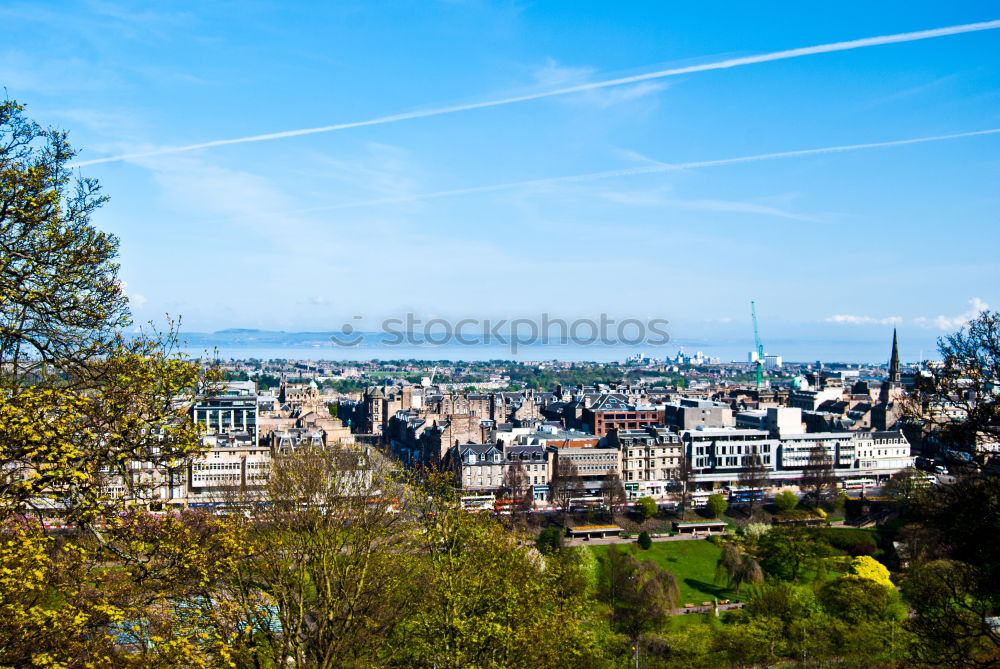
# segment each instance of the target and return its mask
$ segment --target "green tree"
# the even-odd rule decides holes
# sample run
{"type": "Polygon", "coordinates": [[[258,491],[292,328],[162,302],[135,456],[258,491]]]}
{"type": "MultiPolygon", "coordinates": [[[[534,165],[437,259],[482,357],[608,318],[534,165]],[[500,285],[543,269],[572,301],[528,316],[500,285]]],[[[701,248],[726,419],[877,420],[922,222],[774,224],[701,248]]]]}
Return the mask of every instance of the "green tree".
{"type": "Polygon", "coordinates": [[[758,551],[761,565],[765,572],[790,581],[797,581],[806,576],[808,572],[822,570],[822,559],[830,555],[830,546],[818,537],[815,532],[802,528],[772,528],[758,541],[758,551]]]}
{"type": "Polygon", "coordinates": [[[929,485],[926,480],[924,473],[914,468],[907,468],[896,473],[882,486],[882,494],[895,500],[903,506],[908,506],[917,501],[917,498],[928,490],[929,485]]]}
{"type": "Polygon", "coordinates": [[[918,556],[902,584],[904,594],[914,612],[908,623],[918,638],[920,657],[943,666],[982,666],[986,659],[1000,657],[1000,636],[987,623],[987,618],[1000,610],[1000,543],[987,538],[1000,536],[1000,481],[995,477],[961,477],[954,485],[936,487],[918,499],[909,516],[919,525],[919,531],[908,535],[911,553],[918,556]]]}
{"type": "Polygon", "coordinates": [[[787,512],[795,509],[799,502],[798,496],[793,492],[789,490],[783,490],[775,496],[775,503],[781,511],[787,512]]]}
{"type": "Polygon", "coordinates": [[[0,103],[0,291],[0,501],[0,514],[23,514],[53,506],[63,507],[75,523],[87,526],[104,541],[92,521],[113,511],[114,501],[104,493],[107,486],[123,487],[131,500],[148,500],[165,481],[157,476],[134,476],[133,465],[139,461],[155,471],[172,470],[200,451],[199,434],[184,412],[194,397],[199,370],[175,354],[176,334],[125,336],[124,329],[131,323],[127,300],[117,275],[118,239],[91,226],[90,217],[106,201],[95,179],[75,178],[67,166],[75,155],[63,132],[43,129],[24,115],[23,107],[12,101],[0,103]]]}
{"type": "Polygon", "coordinates": [[[676,579],[672,573],[659,567],[655,562],[648,560],[637,560],[620,552],[613,544],[602,558],[602,596],[612,607],[612,620],[620,631],[636,642],[643,633],[657,628],[665,622],[672,608],[676,607],[680,599],[679,587],[676,579]]]}
{"type": "Polygon", "coordinates": [[[636,508],[642,516],[644,520],[648,520],[654,516],[655,516],[658,510],[658,505],[655,499],[649,496],[645,496],[639,498],[636,502],[636,508]]]}
{"type": "Polygon", "coordinates": [[[828,613],[852,625],[858,625],[873,621],[888,621],[900,618],[902,613],[897,592],[894,588],[870,579],[852,575],[847,575],[825,584],[819,591],[819,601],[828,613]]]}
{"type": "Polygon", "coordinates": [[[707,507],[714,517],[719,518],[728,508],[728,502],[720,493],[714,493],[707,498],[707,507]]]}
{"type": "Polygon", "coordinates": [[[644,550],[649,550],[652,545],[652,540],[649,533],[644,530],[638,535],[637,543],[640,548],[644,550]]]}
{"type": "Polygon", "coordinates": [[[542,530],[536,539],[536,546],[543,555],[553,553],[558,551],[563,547],[564,533],[559,527],[549,527],[542,530]]]}
{"type": "Polygon", "coordinates": [[[420,515],[416,551],[405,579],[419,583],[419,591],[390,640],[388,663],[395,666],[454,668],[527,666],[536,667],[589,667],[596,662],[593,640],[581,624],[585,611],[585,600],[578,586],[580,563],[570,550],[546,556],[524,546],[495,520],[482,514],[468,514],[436,494],[420,515]]]}
{"type": "Polygon", "coordinates": [[[1000,313],[985,310],[959,330],[938,340],[938,346],[942,364],[934,368],[932,378],[921,383],[913,394],[902,401],[908,420],[920,428],[924,438],[933,443],[975,454],[977,442],[1000,440],[1000,400],[995,391],[1000,385],[1000,313]]]}
{"type": "Polygon", "coordinates": [[[735,544],[728,542],[723,545],[723,549],[716,566],[716,574],[726,579],[730,587],[735,587],[737,594],[744,583],[759,584],[763,581],[763,572],[758,562],[748,555],[740,551],[735,544]]]}

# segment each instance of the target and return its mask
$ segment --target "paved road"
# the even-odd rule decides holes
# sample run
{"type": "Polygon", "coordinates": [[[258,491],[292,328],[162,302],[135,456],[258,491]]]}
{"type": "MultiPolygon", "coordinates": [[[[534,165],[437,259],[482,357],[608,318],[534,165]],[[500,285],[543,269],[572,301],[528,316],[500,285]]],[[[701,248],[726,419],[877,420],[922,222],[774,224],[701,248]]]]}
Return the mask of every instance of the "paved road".
{"type": "MultiPolygon", "coordinates": [[[[620,537],[609,537],[601,539],[587,539],[587,540],[576,538],[567,540],[565,544],[571,546],[590,545],[619,544],[627,544],[636,543],[637,537],[624,538],[620,537]]],[[[680,541],[689,540],[704,540],[708,535],[701,533],[696,535],[688,534],[651,536],[652,542],[680,541]]],[[[718,533],[713,536],[720,536],[718,533]]]]}

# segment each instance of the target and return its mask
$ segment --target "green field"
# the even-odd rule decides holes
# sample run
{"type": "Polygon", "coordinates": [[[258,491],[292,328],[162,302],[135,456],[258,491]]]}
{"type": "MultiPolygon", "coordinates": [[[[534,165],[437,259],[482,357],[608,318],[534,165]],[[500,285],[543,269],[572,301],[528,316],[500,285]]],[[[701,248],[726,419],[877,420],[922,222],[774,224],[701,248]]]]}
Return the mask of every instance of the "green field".
{"type": "MultiPolygon", "coordinates": [[[[721,553],[720,548],[706,540],[684,540],[676,541],[655,542],[648,551],[640,550],[636,544],[618,545],[619,550],[625,550],[639,559],[650,559],[674,574],[679,583],[681,595],[681,604],[692,603],[699,605],[714,598],[738,600],[739,596],[723,583],[716,583],[715,574],[716,564],[721,553]]],[[[606,553],[609,545],[595,545],[589,547],[598,558],[606,553]]]]}

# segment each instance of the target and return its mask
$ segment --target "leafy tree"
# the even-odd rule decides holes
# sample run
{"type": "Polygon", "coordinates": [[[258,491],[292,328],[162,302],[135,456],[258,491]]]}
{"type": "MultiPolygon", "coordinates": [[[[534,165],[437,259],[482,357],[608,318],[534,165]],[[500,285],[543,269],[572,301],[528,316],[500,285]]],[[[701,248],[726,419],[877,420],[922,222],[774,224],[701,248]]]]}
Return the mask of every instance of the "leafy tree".
{"type": "Polygon", "coordinates": [[[922,428],[924,435],[930,442],[974,454],[978,442],[1000,439],[1000,398],[995,391],[1000,385],[1000,313],[985,310],[958,331],[937,341],[943,364],[933,369],[933,379],[920,385],[912,396],[903,401],[908,419],[922,428]]]}
{"type": "Polygon", "coordinates": [[[637,541],[639,547],[644,550],[649,550],[652,545],[652,539],[647,531],[643,530],[639,535],[637,541]]]}
{"type": "Polygon", "coordinates": [[[231,580],[222,591],[239,595],[237,602],[255,602],[259,592],[267,594],[279,624],[258,631],[277,658],[293,657],[297,666],[358,666],[387,650],[387,640],[403,619],[417,587],[414,573],[412,531],[407,519],[413,514],[413,495],[401,484],[391,463],[376,451],[336,445],[324,448],[306,447],[274,458],[265,490],[251,491],[226,500],[228,508],[242,510],[242,516],[254,520],[247,534],[249,545],[247,558],[231,567],[231,580]]]}
{"type": "Polygon", "coordinates": [[[643,633],[656,628],[663,624],[680,599],[679,587],[676,579],[672,573],[661,568],[651,560],[637,560],[620,552],[613,544],[602,559],[602,568],[604,584],[602,589],[603,597],[611,606],[613,621],[621,631],[636,642],[643,633]]]}
{"type": "Polygon", "coordinates": [[[869,578],[849,575],[834,580],[824,585],[819,591],[819,601],[828,613],[852,625],[857,625],[872,621],[882,621],[893,620],[901,617],[898,594],[894,588],[869,578]]]}
{"type": "Polygon", "coordinates": [[[67,165],[75,155],[64,132],[44,129],[23,115],[24,107],[8,99],[0,104],[0,242],[4,246],[0,267],[0,357],[6,378],[15,383],[44,376],[46,364],[75,376],[84,376],[93,357],[114,352],[117,331],[129,324],[128,301],[117,278],[118,239],[91,226],[89,217],[107,201],[95,179],[74,178],[67,165]]]}
{"type": "Polygon", "coordinates": [[[728,508],[728,502],[720,493],[714,493],[707,498],[707,507],[714,517],[719,518],[728,508]]]}
{"type": "Polygon", "coordinates": [[[903,584],[903,594],[914,613],[907,625],[915,634],[914,650],[917,657],[931,666],[954,667],[996,667],[998,639],[996,633],[988,623],[988,617],[995,614],[995,605],[988,593],[983,592],[979,574],[976,569],[966,563],[949,560],[936,560],[912,565],[903,584]]]}
{"type": "Polygon", "coordinates": [[[939,486],[920,498],[912,510],[911,518],[919,524],[920,531],[908,534],[911,552],[918,556],[903,583],[903,591],[914,612],[909,624],[919,639],[921,657],[945,666],[985,666],[985,658],[1000,658],[1000,636],[986,623],[986,619],[1000,609],[1000,545],[987,538],[1000,536],[1000,481],[995,477],[961,478],[953,485],[939,486]]]}
{"type": "Polygon", "coordinates": [[[723,651],[729,660],[730,666],[771,666],[784,654],[784,638],[781,621],[775,618],[766,616],[751,619],[744,624],[733,626],[726,634],[721,635],[720,642],[723,651]]]}
{"type": "Polygon", "coordinates": [[[907,468],[895,473],[882,487],[882,494],[895,500],[905,507],[915,502],[917,497],[927,491],[928,485],[924,473],[914,468],[907,468]]]}
{"type": "Polygon", "coordinates": [[[536,546],[543,555],[559,551],[563,546],[563,538],[564,532],[556,527],[549,527],[542,530],[536,539],[536,546]]]}
{"type": "Polygon", "coordinates": [[[586,667],[595,664],[594,642],[581,625],[585,603],[580,588],[567,586],[578,582],[579,564],[570,550],[543,557],[535,549],[524,547],[496,521],[482,514],[467,514],[439,494],[430,499],[421,495],[428,502],[419,517],[416,551],[408,570],[400,570],[401,577],[419,584],[419,592],[387,644],[386,663],[395,666],[437,667],[447,669],[471,667],[586,667]]]}
{"type": "Polygon", "coordinates": [[[5,249],[0,259],[0,392],[5,400],[0,405],[0,514],[21,514],[58,502],[75,522],[88,525],[113,505],[103,489],[110,484],[126,488],[132,499],[145,500],[164,482],[156,477],[135,477],[131,465],[142,461],[155,470],[169,469],[201,450],[197,431],[184,414],[185,403],[194,398],[198,369],[173,354],[174,332],[161,337],[123,336],[123,330],[130,322],[126,296],[117,277],[117,239],[91,226],[90,215],[106,201],[95,179],[74,179],[67,165],[75,155],[62,132],[44,129],[24,116],[23,107],[12,101],[0,102],[0,245],[5,249]]]}
{"type": "Polygon", "coordinates": [[[758,551],[762,568],[768,573],[790,581],[797,581],[804,576],[808,570],[822,568],[822,558],[830,555],[830,546],[817,537],[816,533],[804,528],[776,528],[772,529],[760,538],[758,545],[758,551]]]}
{"type": "Polygon", "coordinates": [[[778,493],[775,497],[775,503],[781,511],[787,512],[795,509],[799,502],[798,496],[790,490],[785,490],[778,493]]]}
{"type": "Polygon", "coordinates": [[[725,578],[730,586],[735,588],[738,593],[745,582],[755,585],[763,582],[763,572],[758,562],[748,555],[742,553],[735,544],[727,542],[723,545],[723,549],[716,566],[716,574],[725,578]]]}
{"type": "Polygon", "coordinates": [[[649,496],[643,496],[638,499],[635,506],[642,516],[644,521],[653,517],[658,512],[658,505],[655,499],[649,496]]]}

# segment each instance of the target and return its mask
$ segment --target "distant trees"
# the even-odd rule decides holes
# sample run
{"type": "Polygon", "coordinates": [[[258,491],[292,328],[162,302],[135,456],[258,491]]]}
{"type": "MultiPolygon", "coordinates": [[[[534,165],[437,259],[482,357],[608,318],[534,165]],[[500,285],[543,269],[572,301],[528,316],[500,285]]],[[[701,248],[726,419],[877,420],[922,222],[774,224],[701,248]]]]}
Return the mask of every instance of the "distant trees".
{"type": "Polygon", "coordinates": [[[524,511],[529,509],[533,501],[531,496],[530,481],[527,471],[523,463],[518,459],[506,466],[502,477],[499,492],[502,499],[512,500],[515,510],[524,511]]]}
{"type": "Polygon", "coordinates": [[[808,493],[808,497],[814,506],[830,501],[836,493],[837,487],[837,478],[834,471],[833,458],[823,446],[816,446],[810,449],[807,462],[803,469],[800,487],[808,493]]]}
{"type": "Polygon", "coordinates": [[[624,485],[620,477],[617,473],[612,473],[605,477],[601,485],[601,494],[604,504],[609,510],[614,511],[622,506],[626,503],[627,499],[624,485]]]}
{"type": "Polygon", "coordinates": [[[681,507],[682,517],[687,518],[691,509],[691,489],[693,473],[693,465],[691,459],[682,449],[681,455],[678,466],[674,473],[675,480],[680,484],[681,490],[681,507]]]}
{"type": "Polygon", "coordinates": [[[755,510],[760,503],[760,498],[770,483],[769,469],[754,445],[752,452],[743,456],[742,466],[738,474],[738,483],[741,488],[749,492],[748,506],[750,515],[753,516],[755,510]]]}
{"type": "Polygon", "coordinates": [[[716,518],[720,517],[728,508],[728,502],[720,493],[714,493],[709,496],[706,503],[709,510],[716,518]]]}
{"type": "Polygon", "coordinates": [[[585,488],[577,467],[567,458],[561,458],[557,457],[553,474],[550,483],[550,494],[553,503],[562,510],[564,514],[568,513],[572,499],[582,496],[585,488]]]}

